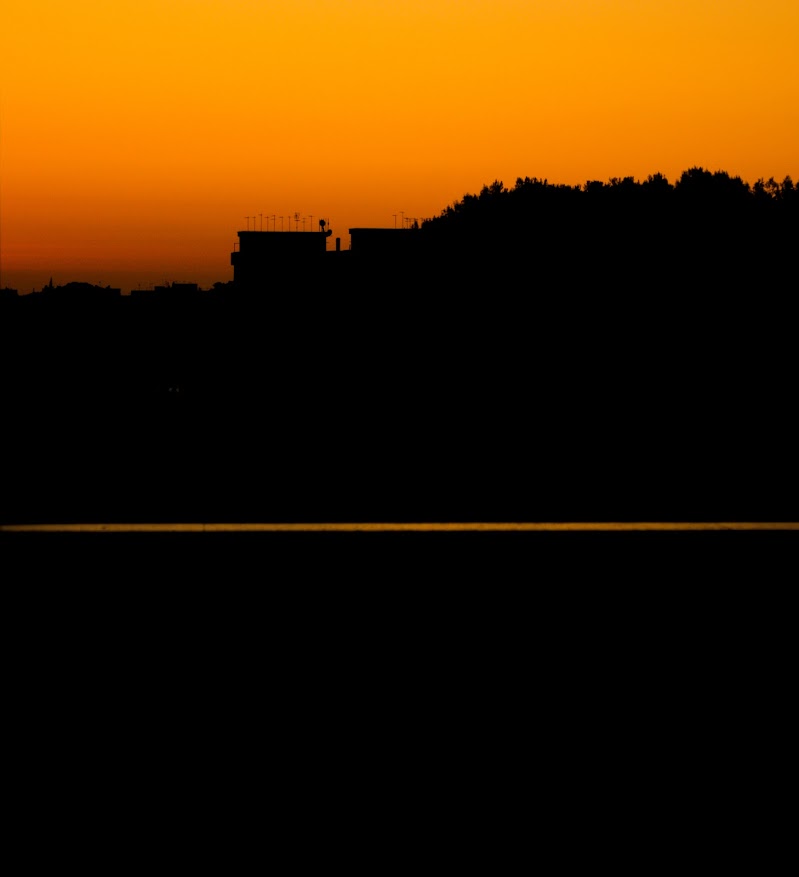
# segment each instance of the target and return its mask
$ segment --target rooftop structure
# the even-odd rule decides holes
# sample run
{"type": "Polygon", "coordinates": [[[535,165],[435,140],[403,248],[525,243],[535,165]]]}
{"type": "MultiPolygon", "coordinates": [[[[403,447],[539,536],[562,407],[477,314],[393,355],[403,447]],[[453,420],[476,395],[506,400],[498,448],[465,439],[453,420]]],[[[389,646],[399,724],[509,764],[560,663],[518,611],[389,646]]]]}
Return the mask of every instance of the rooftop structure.
{"type": "Polygon", "coordinates": [[[403,229],[376,227],[349,228],[350,238],[350,247],[355,258],[385,258],[390,259],[406,256],[415,252],[419,241],[418,229],[403,229]]]}
{"type": "Polygon", "coordinates": [[[275,271],[288,269],[298,271],[315,263],[326,253],[326,241],[332,232],[325,228],[325,220],[320,220],[318,230],[277,232],[273,231],[238,231],[238,248],[231,253],[231,263],[234,269],[234,283],[243,287],[263,286],[273,279],[275,271]]]}

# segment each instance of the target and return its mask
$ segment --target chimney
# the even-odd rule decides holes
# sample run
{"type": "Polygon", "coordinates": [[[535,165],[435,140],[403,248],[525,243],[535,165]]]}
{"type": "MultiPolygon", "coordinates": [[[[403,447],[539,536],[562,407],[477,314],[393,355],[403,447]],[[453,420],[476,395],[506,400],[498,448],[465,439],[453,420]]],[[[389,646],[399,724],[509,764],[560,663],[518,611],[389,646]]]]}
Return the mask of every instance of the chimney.
{"type": "Polygon", "coordinates": [[[341,241],[340,237],[336,237],[335,242],[335,246],[336,252],[340,252],[341,245],[341,241]]]}

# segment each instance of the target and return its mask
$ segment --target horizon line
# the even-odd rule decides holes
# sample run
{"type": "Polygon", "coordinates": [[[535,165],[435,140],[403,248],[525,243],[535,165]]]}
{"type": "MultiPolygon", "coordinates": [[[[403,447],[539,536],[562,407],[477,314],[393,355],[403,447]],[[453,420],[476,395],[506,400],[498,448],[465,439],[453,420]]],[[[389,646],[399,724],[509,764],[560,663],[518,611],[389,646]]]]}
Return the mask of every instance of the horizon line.
{"type": "Polygon", "coordinates": [[[0,525],[0,533],[23,532],[54,533],[58,532],[129,533],[184,532],[402,532],[645,532],[740,531],[799,531],[799,521],[754,522],[750,521],[698,522],[662,521],[635,522],[624,521],[620,522],[380,522],[234,523],[92,523],[9,524],[0,525]]]}

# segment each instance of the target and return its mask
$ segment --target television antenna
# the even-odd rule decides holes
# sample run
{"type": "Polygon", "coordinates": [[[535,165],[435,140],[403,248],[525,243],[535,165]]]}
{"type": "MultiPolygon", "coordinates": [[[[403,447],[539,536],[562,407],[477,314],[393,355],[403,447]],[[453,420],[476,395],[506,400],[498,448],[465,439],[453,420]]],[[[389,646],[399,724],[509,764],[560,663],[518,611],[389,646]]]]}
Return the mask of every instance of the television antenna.
{"type": "Polygon", "coordinates": [[[299,221],[299,216],[300,216],[298,212],[294,212],[295,227],[295,231],[298,231],[299,221]]]}

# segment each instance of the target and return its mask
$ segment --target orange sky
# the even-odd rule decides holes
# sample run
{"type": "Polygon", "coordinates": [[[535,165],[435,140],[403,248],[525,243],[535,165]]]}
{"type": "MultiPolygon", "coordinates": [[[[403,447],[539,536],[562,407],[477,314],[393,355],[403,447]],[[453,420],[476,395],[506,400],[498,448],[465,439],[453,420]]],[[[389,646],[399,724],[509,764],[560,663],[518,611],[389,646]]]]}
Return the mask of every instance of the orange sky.
{"type": "Polygon", "coordinates": [[[567,184],[660,172],[673,181],[694,164],[739,175],[745,179],[799,177],[799,0],[133,0],[3,0],[0,10],[0,269],[0,283],[27,292],[46,283],[76,280],[132,288],[170,281],[216,282],[231,279],[230,252],[247,215],[281,216],[326,217],[346,248],[350,226],[393,226],[402,216],[424,218],[498,178],[510,187],[518,176],[535,176],[567,184]]]}

